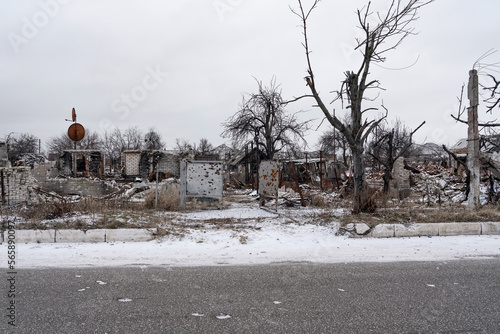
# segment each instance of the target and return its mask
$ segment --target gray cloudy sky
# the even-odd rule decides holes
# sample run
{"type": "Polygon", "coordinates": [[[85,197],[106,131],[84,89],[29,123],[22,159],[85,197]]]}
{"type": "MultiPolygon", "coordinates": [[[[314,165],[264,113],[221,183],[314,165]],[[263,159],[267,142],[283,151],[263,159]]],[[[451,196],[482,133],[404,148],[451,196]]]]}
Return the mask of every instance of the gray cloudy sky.
{"type": "MultiPolygon", "coordinates": [[[[267,83],[274,75],[286,100],[309,92],[304,81],[306,66],[299,19],[289,11],[289,6],[297,7],[296,0],[180,0],[176,1],[88,0],[3,1],[0,16],[1,45],[0,50],[0,98],[1,102],[0,139],[11,133],[31,133],[44,141],[67,131],[72,107],[76,108],[79,123],[92,130],[101,132],[116,126],[122,129],[135,124],[144,132],[153,126],[161,133],[169,148],[174,147],[176,137],[195,142],[206,137],[214,146],[230,140],[220,139],[221,123],[237,111],[243,93],[257,90],[254,77],[267,83]]],[[[410,127],[416,127],[423,119],[428,123],[417,133],[416,140],[449,144],[466,135],[466,127],[455,123],[449,115],[457,111],[457,97],[475,61],[490,49],[500,50],[500,2],[496,0],[438,0],[420,11],[420,19],[415,24],[418,35],[409,37],[398,49],[388,54],[387,69],[373,67],[372,74],[385,88],[375,105],[383,104],[390,110],[389,119],[399,118],[410,127]],[[418,59],[416,65],[404,70],[390,70],[412,65],[418,59]]],[[[327,102],[334,97],[329,92],[339,88],[344,71],[358,69],[359,56],[353,49],[357,31],[355,9],[363,6],[367,1],[322,0],[309,22],[313,66],[319,90],[327,102]]],[[[286,107],[291,112],[305,110],[301,117],[315,119],[318,126],[323,116],[310,99],[286,107]]],[[[310,149],[314,149],[319,135],[329,127],[325,122],[317,132],[313,131],[308,137],[310,149]]],[[[387,8],[388,0],[374,0],[375,7],[381,9],[387,8]]],[[[485,62],[500,62],[500,52],[488,58],[485,62]]],[[[339,104],[333,104],[338,116],[344,112],[339,104]]]]}

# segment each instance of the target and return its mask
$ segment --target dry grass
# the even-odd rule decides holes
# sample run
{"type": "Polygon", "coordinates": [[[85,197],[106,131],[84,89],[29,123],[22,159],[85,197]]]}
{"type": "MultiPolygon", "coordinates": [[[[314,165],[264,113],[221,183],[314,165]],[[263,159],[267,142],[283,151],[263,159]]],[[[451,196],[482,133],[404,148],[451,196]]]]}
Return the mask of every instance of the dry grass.
{"type": "Polygon", "coordinates": [[[160,210],[175,211],[180,209],[180,198],[178,194],[174,194],[170,192],[168,193],[158,193],[158,199],[156,200],[155,192],[151,192],[146,196],[144,205],[146,209],[155,209],[155,207],[160,210]],[[157,206],[156,204],[157,201],[157,206]]]}
{"type": "Polygon", "coordinates": [[[402,208],[390,208],[380,209],[372,214],[361,214],[345,216],[341,218],[341,224],[345,225],[349,223],[366,223],[372,227],[381,223],[398,223],[402,224],[421,223],[471,222],[477,222],[500,221],[500,207],[496,206],[485,206],[477,211],[473,211],[462,205],[457,204],[455,205],[443,206],[439,207],[413,206],[409,205],[402,208]]]}
{"type": "MultiPolygon", "coordinates": [[[[45,229],[49,228],[62,229],[129,228],[145,228],[161,226],[166,235],[183,236],[188,228],[197,228],[231,229],[237,231],[254,228],[257,220],[253,219],[251,223],[244,219],[228,218],[210,219],[198,222],[191,222],[173,223],[164,211],[184,211],[220,208],[221,202],[210,202],[194,199],[189,200],[186,209],[180,209],[178,193],[173,195],[166,192],[159,193],[157,210],[155,208],[155,196],[154,191],[145,197],[145,202],[134,202],[123,199],[110,199],[106,200],[91,198],[85,198],[75,202],[65,201],[58,201],[18,208],[12,208],[0,207],[0,222],[4,230],[9,218],[18,217],[23,223],[17,223],[17,227],[23,229],[45,229]]],[[[461,204],[450,203],[440,206],[436,204],[430,207],[416,202],[411,199],[400,200],[391,200],[386,197],[373,197],[377,202],[378,209],[373,213],[369,214],[345,215],[337,218],[332,212],[331,208],[352,208],[352,203],[349,197],[340,200],[327,194],[308,192],[308,197],[312,206],[325,209],[304,219],[313,224],[327,225],[334,221],[340,221],[341,225],[363,222],[373,226],[382,223],[396,223],[407,224],[416,223],[471,222],[500,221],[500,206],[488,205],[477,211],[471,211],[461,204]]],[[[290,222],[297,223],[292,216],[290,222]]]]}

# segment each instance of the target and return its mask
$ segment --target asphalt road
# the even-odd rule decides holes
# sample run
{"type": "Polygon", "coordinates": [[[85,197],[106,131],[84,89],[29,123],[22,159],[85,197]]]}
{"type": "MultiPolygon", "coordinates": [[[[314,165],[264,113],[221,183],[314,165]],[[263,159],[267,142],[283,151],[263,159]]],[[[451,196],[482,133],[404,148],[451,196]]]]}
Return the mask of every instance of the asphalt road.
{"type": "MultiPolygon", "coordinates": [[[[57,269],[19,270],[15,276],[15,327],[8,325],[9,318],[3,315],[0,332],[5,333],[449,333],[500,333],[500,259],[473,259],[448,262],[328,264],[288,263],[252,266],[179,268],[140,267],[124,268],[57,269]]],[[[5,278],[2,311],[7,316],[9,282],[5,278]]]]}

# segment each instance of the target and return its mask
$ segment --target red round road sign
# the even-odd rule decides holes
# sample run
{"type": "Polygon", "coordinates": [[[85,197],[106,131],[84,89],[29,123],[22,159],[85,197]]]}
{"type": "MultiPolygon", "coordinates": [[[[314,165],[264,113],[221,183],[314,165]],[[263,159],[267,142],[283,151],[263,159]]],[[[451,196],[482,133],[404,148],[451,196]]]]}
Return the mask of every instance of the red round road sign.
{"type": "Polygon", "coordinates": [[[79,141],[83,139],[85,135],[85,131],[84,127],[81,124],[77,123],[73,123],[68,129],[68,135],[71,140],[77,142],[75,141],[79,141]]]}

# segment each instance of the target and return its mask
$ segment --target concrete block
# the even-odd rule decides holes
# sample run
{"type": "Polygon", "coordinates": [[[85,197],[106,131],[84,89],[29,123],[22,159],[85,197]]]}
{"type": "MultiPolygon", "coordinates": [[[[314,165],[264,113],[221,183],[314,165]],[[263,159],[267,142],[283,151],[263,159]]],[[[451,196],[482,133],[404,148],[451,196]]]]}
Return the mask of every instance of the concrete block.
{"type": "Polygon", "coordinates": [[[488,222],[484,223],[481,223],[481,234],[486,235],[500,235],[500,222],[488,222]]]}
{"type": "Polygon", "coordinates": [[[85,231],[81,230],[56,230],[56,242],[60,243],[83,242],[106,242],[106,229],[93,229],[85,231]]]}
{"type": "Polygon", "coordinates": [[[55,243],[55,230],[51,229],[49,230],[16,230],[16,235],[15,233],[17,243],[55,243]]]}
{"type": "Polygon", "coordinates": [[[439,223],[439,236],[447,236],[468,235],[481,235],[481,223],[439,223]]]}
{"type": "Polygon", "coordinates": [[[433,224],[427,223],[429,224],[414,224],[407,226],[400,224],[395,224],[395,237],[406,237],[429,236],[439,236],[439,224],[433,224]]]}
{"type": "Polygon", "coordinates": [[[367,233],[370,229],[370,228],[367,224],[363,223],[359,223],[355,224],[355,232],[359,235],[363,235],[367,233]]]}
{"type": "Polygon", "coordinates": [[[154,239],[156,232],[156,227],[151,229],[110,229],[106,230],[106,242],[132,242],[149,241],[154,239]]]}
{"type": "Polygon", "coordinates": [[[379,224],[374,227],[368,235],[370,237],[379,238],[383,238],[394,237],[395,235],[395,229],[393,224],[379,224]]]}

